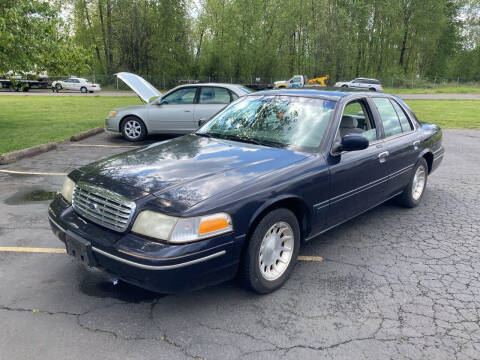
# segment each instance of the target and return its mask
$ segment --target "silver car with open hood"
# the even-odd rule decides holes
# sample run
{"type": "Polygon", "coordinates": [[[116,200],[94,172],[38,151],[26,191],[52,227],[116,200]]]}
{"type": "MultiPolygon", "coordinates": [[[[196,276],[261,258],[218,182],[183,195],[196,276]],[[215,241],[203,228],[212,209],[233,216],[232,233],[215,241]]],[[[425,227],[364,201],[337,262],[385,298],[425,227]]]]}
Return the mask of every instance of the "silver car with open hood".
{"type": "Polygon", "coordinates": [[[146,104],[119,108],[111,111],[105,121],[107,131],[120,132],[128,141],[139,141],[143,139],[149,134],[187,134],[195,130],[203,123],[230,103],[252,91],[241,85],[214,83],[205,83],[191,84],[179,86],[163,94],[147,81],[141,77],[131,73],[122,72],[115,75],[130,87],[140,98],[146,104]]]}

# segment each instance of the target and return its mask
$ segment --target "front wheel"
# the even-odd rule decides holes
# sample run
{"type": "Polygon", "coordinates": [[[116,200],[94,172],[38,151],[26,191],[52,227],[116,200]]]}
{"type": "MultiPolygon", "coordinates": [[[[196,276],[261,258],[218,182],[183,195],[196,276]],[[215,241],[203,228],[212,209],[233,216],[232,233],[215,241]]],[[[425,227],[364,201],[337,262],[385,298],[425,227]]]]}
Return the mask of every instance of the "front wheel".
{"type": "Polygon", "coordinates": [[[426,160],[423,158],[416,163],[412,176],[408,184],[402,193],[397,199],[400,204],[406,207],[411,208],[418,206],[422,198],[427,184],[428,170],[428,166],[426,160]]]}
{"type": "Polygon", "coordinates": [[[55,86],[56,91],[59,92],[61,89],[62,91],[62,85],[59,83],[58,82],[55,86]]]}
{"type": "Polygon", "coordinates": [[[121,129],[122,133],[126,140],[134,142],[143,140],[147,136],[147,131],[145,126],[141,120],[135,117],[131,116],[122,121],[121,129]]]}
{"type": "Polygon", "coordinates": [[[264,294],[272,292],[281,287],[288,279],[295,265],[300,246],[300,230],[297,218],[290,210],[283,208],[278,208],[267,214],[256,226],[251,236],[243,257],[239,275],[242,279],[247,287],[259,293],[264,294]]]}

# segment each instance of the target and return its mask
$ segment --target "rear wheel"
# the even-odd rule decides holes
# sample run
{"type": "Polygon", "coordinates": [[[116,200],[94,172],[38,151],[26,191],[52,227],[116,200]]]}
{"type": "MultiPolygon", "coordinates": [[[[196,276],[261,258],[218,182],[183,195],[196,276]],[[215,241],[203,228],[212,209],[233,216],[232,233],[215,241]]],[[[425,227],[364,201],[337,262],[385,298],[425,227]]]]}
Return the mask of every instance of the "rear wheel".
{"type": "Polygon", "coordinates": [[[369,90],[375,92],[376,90],[376,89],[372,87],[373,88],[369,88],[369,90]]]}
{"type": "Polygon", "coordinates": [[[343,85],[340,87],[344,88],[348,88],[348,85],[343,85]]]}
{"type": "Polygon", "coordinates": [[[147,131],[145,126],[143,122],[139,119],[137,117],[129,116],[122,121],[121,130],[124,137],[126,139],[134,142],[143,140],[147,136],[147,131]]]}
{"type": "Polygon", "coordinates": [[[85,87],[81,87],[80,91],[82,92],[80,93],[87,93],[87,88],[85,87]]]}
{"type": "Polygon", "coordinates": [[[409,183],[406,187],[403,192],[397,199],[400,204],[406,207],[411,208],[416,207],[420,203],[424,193],[427,184],[428,170],[428,166],[426,160],[422,157],[417,163],[414,168],[412,176],[409,183]]]}
{"type": "Polygon", "coordinates": [[[297,218],[290,210],[283,208],[278,208],[265,215],[256,226],[251,236],[243,257],[239,275],[247,287],[259,293],[266,294],[274,291],[281,287],[289,277],[295,265],[300,246],[300,230],[297,218]]]}

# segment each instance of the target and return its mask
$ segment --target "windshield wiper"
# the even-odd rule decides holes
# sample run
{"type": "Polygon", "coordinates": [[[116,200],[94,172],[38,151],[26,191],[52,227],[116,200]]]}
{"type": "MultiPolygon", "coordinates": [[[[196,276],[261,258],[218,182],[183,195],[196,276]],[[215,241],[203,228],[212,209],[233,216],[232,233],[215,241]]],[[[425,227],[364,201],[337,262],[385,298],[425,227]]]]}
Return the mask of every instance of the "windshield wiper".
{"type": "Polygon", "coordinates": [[[195,135],[208,138],[212,138],[216,136],[211,135],[213,134],[207,133],[195,133],[195,135]]]}
{"type": "Polygon", "coordinates": [[[231,140],[254,144],[262,146],[277,147],[285,147],[285,144],[278,142],[266,140],[260,140],[246,136],[238,135],[230,135],[224,134],[226,135],[221,135],[225,138],[231,140]]]}

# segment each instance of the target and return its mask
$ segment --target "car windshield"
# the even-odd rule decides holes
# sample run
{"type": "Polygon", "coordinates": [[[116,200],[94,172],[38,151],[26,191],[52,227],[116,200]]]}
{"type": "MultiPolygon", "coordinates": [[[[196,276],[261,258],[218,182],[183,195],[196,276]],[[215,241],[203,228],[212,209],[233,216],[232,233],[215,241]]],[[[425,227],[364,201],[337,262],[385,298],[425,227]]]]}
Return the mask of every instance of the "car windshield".
{"type": "Polygon", "coordinates": [[[231,105],[217,115],[196,133],[201,136],[215,137],[279,147],[319,147],[321,140],[337,102],[328,100],[291,96],[248,96],[231,105]]]}

